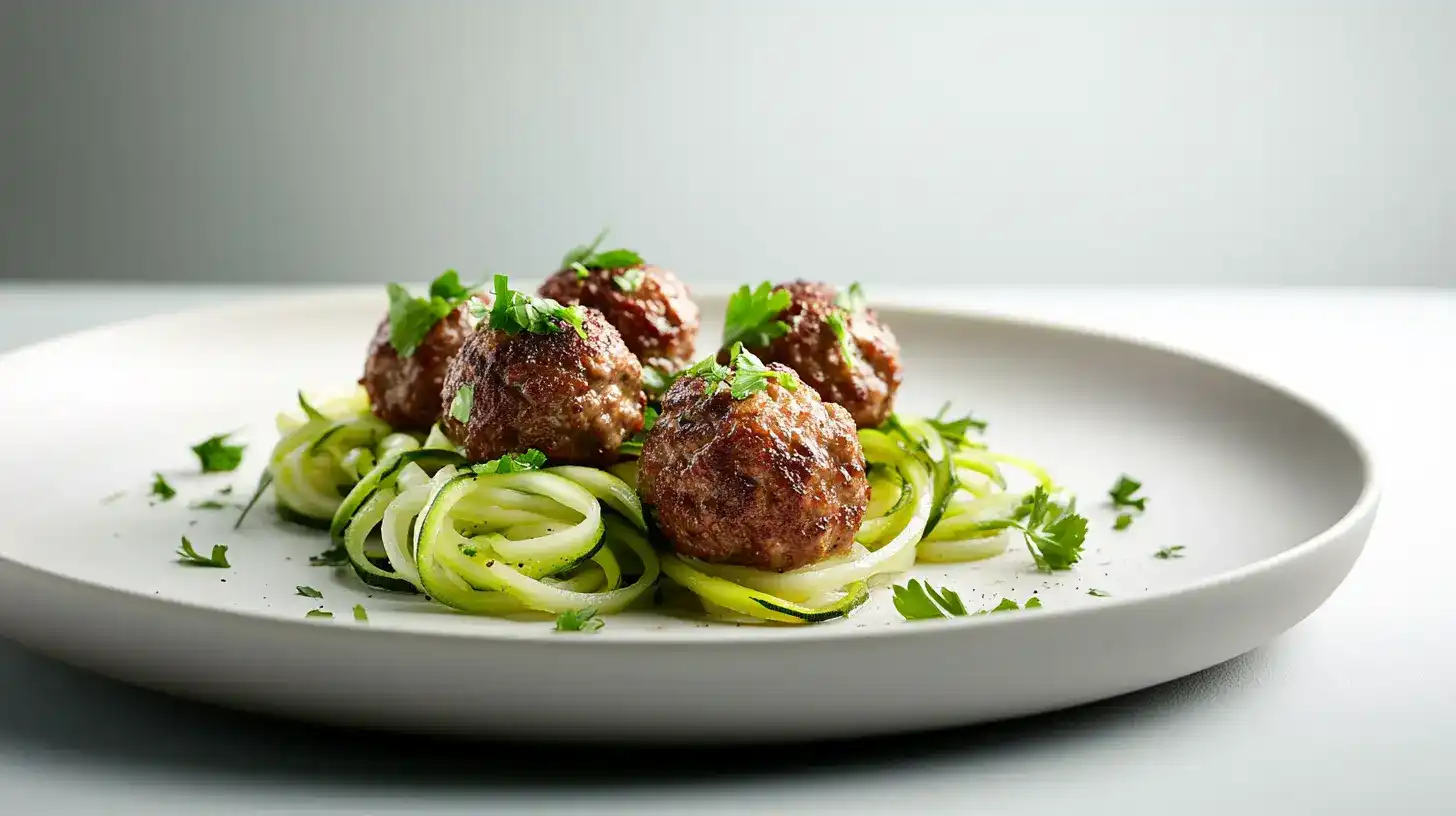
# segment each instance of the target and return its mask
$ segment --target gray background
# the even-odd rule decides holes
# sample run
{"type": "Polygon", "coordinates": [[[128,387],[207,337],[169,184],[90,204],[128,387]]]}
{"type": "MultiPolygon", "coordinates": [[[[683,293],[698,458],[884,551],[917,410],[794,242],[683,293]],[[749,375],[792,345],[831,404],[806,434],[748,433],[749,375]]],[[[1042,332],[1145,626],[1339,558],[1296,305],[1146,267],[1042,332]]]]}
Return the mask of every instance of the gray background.
{"type": "Polygon", "coordinates": [[[0,1],[1,277],[269,281],[423,280],[448,266],[539,276],[566,248],[609,223],[620,241],[701,282],[796,275],[887,283],[1393,283],[1439,285],[1456,283],[1456,166],[1445,155],[1456,136],[1456,2],[1320,2],[790,2],[208,3],[198,2],[52,3],[0,1]]]}

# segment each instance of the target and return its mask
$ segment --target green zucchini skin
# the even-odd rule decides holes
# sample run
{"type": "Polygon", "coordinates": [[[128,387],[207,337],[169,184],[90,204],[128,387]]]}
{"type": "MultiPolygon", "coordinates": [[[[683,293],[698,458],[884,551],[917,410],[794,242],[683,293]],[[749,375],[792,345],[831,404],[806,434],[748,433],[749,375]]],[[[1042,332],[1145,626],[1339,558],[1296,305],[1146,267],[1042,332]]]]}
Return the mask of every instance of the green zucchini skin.
{"type": "Polygon", "coordinates": [[[459,467],[466,464],[465,457],[454,451],[439,449],[416,449],[396,454],[378,465],[353,488],[338,509],[328,528],[335,543],[342,543],[349,524],[360,508],[380,490],[392,488],[401,471],[409,464],[417,464],[428,471],[436,470],[451,465],[459,467]]]}

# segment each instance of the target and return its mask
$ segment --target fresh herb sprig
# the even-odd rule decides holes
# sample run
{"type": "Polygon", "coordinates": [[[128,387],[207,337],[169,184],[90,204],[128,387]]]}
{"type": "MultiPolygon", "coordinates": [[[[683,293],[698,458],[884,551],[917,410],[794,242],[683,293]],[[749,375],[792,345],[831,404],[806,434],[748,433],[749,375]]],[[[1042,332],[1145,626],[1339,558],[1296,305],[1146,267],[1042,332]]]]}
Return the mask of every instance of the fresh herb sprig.
{"type": "Polygon", "coordinates": [[[413,297],[406,288],[397,283],[388,283],[390,344],[400,356],[411,357],[434,326],[463,303],[471,299],[475,287],[462,285],[456,270],[447,270],[430,284],[427,297],[413,297]]]}
{"type": "Polygon", "coordinates": [[[735,400],[742,400],[766,390],[772,381],[791,391],[796,390],[799,383],[796,375],[791,371],[782,371],[770,368],[758,357],[744,348],[742,342],[734,343],[728,354],[729,365],[718,363],[716,355],[707,357],[682,372],[679,378],[696,378],[704,380],[707,386],[703,396],[707,398],[715,393],[721,384],[728,383],[731,397],[735,400]]]}
{"type": "Polygon", "coordinates": [[[178,561],[185,564],[207,567],[220,568],[231,568],[226,556],[228,546],[220,544],[213,546],[210,556],[204,556],[198,553],[188,538],[184,536],[181,539],[181,545],[177,551],[178,561]]]}
{"type": "Polygon", "coordinates": [[[727,347],[739,342],[752,347],[762,347],[789,331],[789,324],[779,318],[780,314],[792,304],[792,297],[789,291],[784,289],[775,289],[772,283],[765,281],[752,289],[746,284],[742,286],[731,296],[727,306],[722,346],[727,347]]]}
{"type": "Polygon", "coordinates": [[[907,620],[917,620],[982,615],[1000,612],[1041,608],[1040,598],[1032,597],[1023,606],[1009,598],[1003,598],[996,607],[969,612],[960,596],[953,590],[944,587],[937,589],[929,584],[913,579],[906,585],[892,585],[893,599],[896,610],[907,620]]]}
{"type": "Polygon", "coordinates": [[[191,447],[192,452],[197,456],[203,473],[230,472],[236,469],[242,462],[246,445],[229,444],[230,432],[213,436],[191,447]]]}
{"type": "Polygon", "coordinates": [[[511,453],[487,462],[472,466],[471,470],[479,475],[520,473],[540,469],[547,461],[546,454],[534,448],[519,454],[511,453]]]}
{"type": "MultiPolygon", "coordinates": [[[[630,269],[642,265],[645,260],[633,250],[619,249],[599,251],[599,247],[608,234],[608,229],[603,229],[590,244],[575,247],[563,257],[562,267],[573,269],[579,279],[585,279],[592,270],[630,269]]],[[[637,270],[638,274],[629,288],[623,281],[616,281],[617,285],[625,291],[635,291],[642,279],[641,270],[637,270]]],[[[628,283],[634,280],[629,278],[628,283]]]]}
{"type": "Polygon", "coordinates": [[[586,608],[579,610],[567,610],[560,613],[556,619],[555,630],[559,632],[583,632],[590,633],[602,629],[605,623],[594,608],[586,608]]]}
{"type": "Polygon", "coordinates": [[[984,432],[989,424],[969,413],[962,417],[952,419],[947,417],[951,405],[948,401],[941,407],[936,416],[925,420],[942,438],[946,443],[955,447],[963,447],[971,443],[970,433],[973,429],[979,433],[984,432]]]}
{"type": "Polygon", "coordinates": [[[488,309],[477,301],[471,304],[472,314],[481,319],[489,318],[489,327],[513,336],[526,332],[534,334],[552,334],[561,332],[564,325],[570,325],[583,340],[588,336],[584,326],[585,314],[579,306],[563,306],[553,299],[537,297],[510,289],[508,276],[495,274],[493,281],[494,304],[488,309]]]}

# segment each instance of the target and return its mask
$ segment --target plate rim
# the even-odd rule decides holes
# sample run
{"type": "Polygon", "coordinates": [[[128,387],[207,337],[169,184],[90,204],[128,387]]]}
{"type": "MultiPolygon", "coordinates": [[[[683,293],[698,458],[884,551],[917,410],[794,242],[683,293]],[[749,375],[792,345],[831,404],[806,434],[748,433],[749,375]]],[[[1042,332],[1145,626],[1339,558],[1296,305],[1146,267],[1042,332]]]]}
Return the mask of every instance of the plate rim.
{"type": "MultiPolygon", "coordinates": [[[[880,286],[872,308],[890,308],[915,315],[964,319],[992,325],[1123,344],[1168,355],[1240,377],[1306,409],[1333,428],[1354,451],[1362,471],[1362,489],[1354,502],[1337,521],[1319,532],[1271,556],[1176,587],[1152,590],[1136,595],[1110,597],[1095,606],[1043,609],[1034,616],[980,616],[917,621],[913,627],[793,626],[728,626],[697,630],[619,630],[608,637],[554,637],[554,631],[528,625],[484,631],[430,629],[396,621],[381,629],[370,626],[341,626],[335,621],[286,618],[257,610],[215,607],[102,583],[12,559],[0,552],[0,568],[73,584],[95,592],[123,595],[152,605],[266,624],[328,628],[356,637],[463,640],[481,644],[522,643],[555,648],[715,647],[728,643],[743,645],[797,644],[806,641],[877,641],[882,638],[931,637],[970,627],[1024,626],[1036,620],[1051,624],[1068,617],[1104,617],[1162,603],[1177,597],[1198,595],[1288,566],[1331,546],[1368,521],[1372,522],[1383,496],[1376,461],[1363,436],[1337,410],[1311,395],[1240,365],[1194,349],[1129,333],[959,303],[931,303],[908,287],[880,286]]],[[[182,321],[305,305],[311,299],[337,304],[339,297],[361,298],[375,286],[357,285],[309,287],[292,292],[250,296],[242,302],[178,309],[106,323],[28,344],[0,353],[0,371],[13,360],[112,332],[182,321]]],[[[719,285],[694,286],[694,298],[724,298],[738,287],[719,285]]]]}

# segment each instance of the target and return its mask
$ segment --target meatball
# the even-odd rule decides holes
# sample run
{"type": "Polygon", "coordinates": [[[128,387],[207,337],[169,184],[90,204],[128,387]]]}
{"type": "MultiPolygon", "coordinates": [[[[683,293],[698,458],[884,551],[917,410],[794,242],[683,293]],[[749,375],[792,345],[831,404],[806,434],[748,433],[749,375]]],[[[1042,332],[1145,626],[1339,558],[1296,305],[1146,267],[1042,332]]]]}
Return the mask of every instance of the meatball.
{"type": "Polygon", "coordinates": [[[561,331],[544,334],[523,333],[512,335],[484,325],[469,337],[451,364],[439,396],[442,404],[451,404],[462,386],[472,386],[473,396],[467,423],[447,414],[442,420],[442,430],[476,462],[537,448],[554,464],[606,465],[617,461],[621,444],[643,428],[645,399],[642,391],[640,363],[627,348],[618,332],[598,310],[583,308],[585,340],[564,322],[556,321],[561,331]]]}
{"type": "MultiPolygon", "coordinates": [[[[794,391],[772,380],[765,391],[734,401],[727,384],[715,384],[711,396],[704,396],[709,385],[699,376],[679,379],[664,397],[661,415],[643,445],[638,476],[640,493],[661,531],[678,553],[707,561],[778,571],[795,569],[848,551],[863,519],[870,493],[864,458],[852,419],[842,406],[823,402],[813,390],[800,384],[794,391]]],[[[771,370],[788,372],[784,366],[770,365],[771,370]]]]}
{"type": "Polygon", "coordinates": [[[889,328],[881,323],[873,310],[866,308],[855,312],[837,306],[837,290],[828,284],[796,280],[776,288],[791,293],[792,303],[779,317],[790,326],[789,332],[764,346],[751,349],[764,360],[781,363],[791,368],[825,400],[845,407],[859,427],[878,427],[893,413],[894,398],[902,379],[898,343],[889,328]],[[850,342],[856,353],[848,360],[830,315],[841,315],[850,342]]]}
{"type": "Polygon", "coordinates": [[[699,308],[690,298],[690,290],[671,271],[646,264],[630,268],[589,270],[584,279],[571,267],[555,273],[540,287],[539,295],[567,305],[579,304],[600,310],[619,332],[627,346],[642,362],[666,373],[676,372],[693,359],[699,324],[699,308]]]}
{"type": "MultiPolygon", "coordinates": [[[[370,345],[361,382],[368,394],[374,414],[392,427],[402,430],[428,430],[440,417],[442,412],[441,389],[450,363],[474,328],[467,305],[461,305],[435,324],[410,356],[401,356],[390,343],[390,323],[387,315],[381,322],[370,345]]],[[[493,296],[481,293],[474,297],[489,306],[493,296]]]]}

